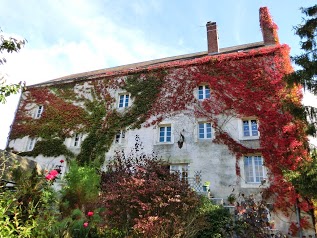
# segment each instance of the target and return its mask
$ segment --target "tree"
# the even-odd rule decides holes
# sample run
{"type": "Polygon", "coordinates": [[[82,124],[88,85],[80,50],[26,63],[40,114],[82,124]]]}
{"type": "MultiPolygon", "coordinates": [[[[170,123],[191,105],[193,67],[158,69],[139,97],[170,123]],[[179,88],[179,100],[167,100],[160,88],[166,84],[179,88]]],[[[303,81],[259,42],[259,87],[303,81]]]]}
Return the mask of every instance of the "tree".
{"type": "MultiPolygon", "coordinates": [[[[300,38],[300,43],[301,49],[305,52],[292,58],[293,62],[301,68],[286,77],[286,78],[289,85],[300,84],[306,89],[310,91],[314,94],[317,94],[317,44],[316,40],[317,26],[317,5],[314,6],[306,8],[301,8],[302,13],[306,15],[306,18],[304,18],[302,23],[295,27],[294,26],[295,32],[300,38]]],[[[296,110],[294,113],[305,119],[308,118],[308,125],[307,134],[316,136],[316,117],[317,109],[313,107],[305,106],[301,109],[305,110],[296,110]]]]}
{"type": "MultiPolygon", "coordinates": [[[[317,26],[317,4],[307,8],[301,8],[302,13],[305,14],[306,18],[304,18],[302,23],[295,27],[295,33],[301,38],[300,43],[301,49],[305,52],[292,58],[293,62],[301,68],[286,76],[286,79],[288,84],[292,86],[295,84],[299,84],[317,96],[317,44],[316,40],[317,26]]],[[[316,152],[311,151],[311,161],[306,161],[295,171],[285,171],[286,178],[291,182],[300,194],[307,198],[317,199],[317,187],[313,185],[313,181],[317,180],[315,176],[317,175],[316,160],[316,152]]],[[[295,116],[301,117],[303,120],[307,120],[307,134],[310,135],[316,136],[317,120],[317,108],[309,106],[303,106],[302,110],[291,110],[295,116]]]]}
{"type": "Polygon", "coordinates": [[[315,38],[317,29],[317,5],[306,8],[301,8],[302,12],[307,16],[303,23],[295,27],[296,33],[300,38],[302,40],[300,41],[301,49],[306,51],[302,54],[291,58],[297,65],[302,67],[302,68],[294,72],[289,79],[291,83],[292,82],[299,83],[309,90],[315,94],[317,94],[317,82],[316,78],[317,74],[317,43],[315,38]]]}
{"type": "MultiPolygon", "coordinates": [[[[5,35],[0,29],[0,53],[2,56],[3,52],[11,53],[14,52],[19,52],[20,49],[24,46],[26,41],[24,39],[20,39],[5,35]]],[[[22,87],[22,82],[21,82],[17,84],[7,84],[4,76],[0,77],[0,103],[5,103],[6,101],[6,97],[10,96],[11,94],[15,94],[19,92],[19,91],[22,87]]],[[[0,57],[0,64],[2,64],[6,63],[6,59],[4,57],[0,57]]]]}

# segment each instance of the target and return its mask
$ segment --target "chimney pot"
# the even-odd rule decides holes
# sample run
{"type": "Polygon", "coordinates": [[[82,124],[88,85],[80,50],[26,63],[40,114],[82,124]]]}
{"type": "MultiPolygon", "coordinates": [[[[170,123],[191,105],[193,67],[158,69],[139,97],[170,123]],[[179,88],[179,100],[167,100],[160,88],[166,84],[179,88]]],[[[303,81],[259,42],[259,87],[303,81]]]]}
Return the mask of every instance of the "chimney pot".
{"type": "Polygon", "coordinates": [[[218,40],[218,35],[216,22],[214,22],[208,21],[206,25],[207,33],[207,37],[208,51],[208,55],[212,55],[213,54],[219,53],[218,40]]]}

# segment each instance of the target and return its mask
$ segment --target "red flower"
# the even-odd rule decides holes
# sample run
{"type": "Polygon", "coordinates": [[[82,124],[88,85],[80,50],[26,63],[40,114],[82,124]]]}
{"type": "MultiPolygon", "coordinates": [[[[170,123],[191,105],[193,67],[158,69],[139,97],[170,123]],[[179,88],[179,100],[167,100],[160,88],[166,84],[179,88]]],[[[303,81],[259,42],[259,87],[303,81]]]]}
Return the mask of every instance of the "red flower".
{"type": "Polygon", "coordinates": [[[50,180],[48,181],[53,180],[56,179],[54,178],[56,177],[50,174],[48,174],[47,176],[46,174],[46,178],[45,176],[46,180],[50,180]]]}
{"type": "Polygon", "coordinates": [[[61,161],[60,159],[60,163],[64,163],[64,162],[63,158],[61,161]]]}
{"type": "Polygon", "coordinates": [[[54,170],[52,170],[49,174],[55,177],[59,174],[58,171],[54,170]]]}
{"type": "Polygon", "coordinates": [[[89,217],[94,215],[95,214],[91,211],[90,210],[87,214],[89,217]]]}
{"type": "Polygon", "coordinates": [[[83,225],[85,228],[88,227],[89,223],[88,222],[84,222],[86,223],[83,223],[83,225]]]}

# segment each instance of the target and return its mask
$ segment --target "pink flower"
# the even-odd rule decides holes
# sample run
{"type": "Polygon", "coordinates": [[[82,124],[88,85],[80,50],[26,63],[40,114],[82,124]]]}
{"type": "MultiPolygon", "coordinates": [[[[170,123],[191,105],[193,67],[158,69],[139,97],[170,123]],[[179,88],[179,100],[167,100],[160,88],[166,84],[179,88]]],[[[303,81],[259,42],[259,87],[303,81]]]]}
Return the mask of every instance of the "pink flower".
{"type": "Polygon", "coordinates": [[[46,174],[46,178],[45,176],[46,180],[50,180],[48,181],[53,180],[56,179],[54,178],[56,177],[50,174],[48,174],[47,176],[46,174]]]}
{"type": "Polygon", "coordinates": [[[95,214],[91,211],[90,210],[87,214],[89,217],[94,215],[95,214]]]}
{"type": "Polygon", "coordinates": [[[64,162],[63,158],[61,161],[60,159],[60,163],[64,163],[64,162]]]}
{"type": "Polygon", "coordinates": [[[83,223],[83,225],[85,228],[88,227],[89,223],[88,222],[84,222],[86,223],[83,223]]]}
{"type": "Polygon", "coordinates": [[[55,177],[59,174],[58,171],[54,170],[52,170],[49,174],[55,177]]]}

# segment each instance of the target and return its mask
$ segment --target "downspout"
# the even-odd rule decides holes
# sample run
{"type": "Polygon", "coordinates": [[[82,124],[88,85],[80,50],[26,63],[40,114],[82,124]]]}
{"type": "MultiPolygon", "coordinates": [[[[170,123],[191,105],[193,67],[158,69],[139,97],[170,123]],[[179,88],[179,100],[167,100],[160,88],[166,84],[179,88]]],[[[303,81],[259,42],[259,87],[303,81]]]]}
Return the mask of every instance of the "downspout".
{"type": "Polygon", "coordinates": [[[295,207],[296,213],[296,217],[297,223],[299,227],[299,238],[303,238],[302,229],[300,225],[300,210],[298,206],[299,201],[297,197],[295,207]]]}

